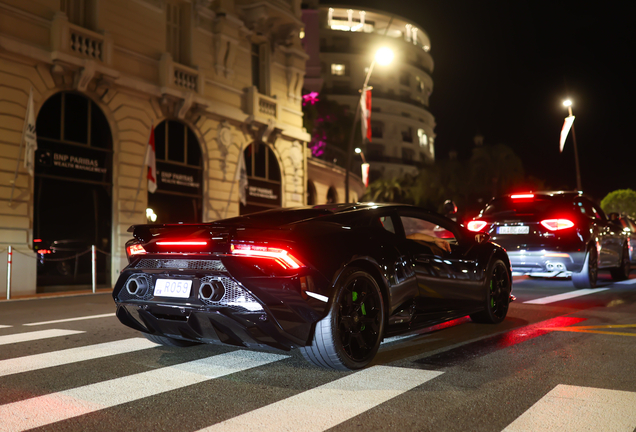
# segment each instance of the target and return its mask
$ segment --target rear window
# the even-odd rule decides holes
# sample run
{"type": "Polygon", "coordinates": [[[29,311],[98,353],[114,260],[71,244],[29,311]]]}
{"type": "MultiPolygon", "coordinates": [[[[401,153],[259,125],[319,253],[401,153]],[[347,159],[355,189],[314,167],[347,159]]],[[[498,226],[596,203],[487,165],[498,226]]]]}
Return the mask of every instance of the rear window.
{"type": "Polygon", "coordinates": [[[305,208],[303,209],[287,209],[283,210],[277,209],[254,213],[243,216],[217,221],[216,223],[227,225],[240,225],[258,227],[279,227],[285,225],[320,216],[333,215],[331,211],[324,209],[305,208]]]}
{"type": "Polygon", "coordinates": [[[510,198],[506,197],[504,198],[498,198],[494,200],[486,206],[482,213],[483,216],[496,216],[504,214],[513,214],[518,215],[525,214],[529,215],[540,214],[560,210],[571,209],[572,205],[571,201],[565,201],[561,199],[549,198],[518,199],[514,200],[510,198]]]}

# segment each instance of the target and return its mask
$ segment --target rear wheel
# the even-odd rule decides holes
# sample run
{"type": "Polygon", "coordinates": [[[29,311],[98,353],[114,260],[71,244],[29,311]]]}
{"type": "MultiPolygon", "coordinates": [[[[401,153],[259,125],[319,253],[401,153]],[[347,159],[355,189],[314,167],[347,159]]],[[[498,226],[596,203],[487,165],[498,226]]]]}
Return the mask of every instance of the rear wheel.
{"type": "Polygon", "coordinates": [[[176,347],[187,347],[200,344],[195,342],[178,339],[165,336],[154,335],[146,333],[143,333],[146,338],[152,342],[160,345],[176,347]]]}
{"type": "Polygon", "coordinates": [[[306,360],[318,366],[342,370],[360,369],[368,365],[373,359],[379,347],[384,329],[385,313],[382,294],[377,283],[371,275],[359,269],[351,269],[341,277],[335,298],[327,316],[317,323],[311,345],[299,348],[306,360]]]}
{"type": "Polygon", "coordinates": [[[598,254],[595,245],[592,245],[589,249],[586,255],[583,267],[581,272],[572,274],[572,281],[575,287],[580,289],[583,288],[595,288],[597,284],[598,270],[598,254]]]}
{"type": "Polygon", "coordinates": [[[489,323],[494,324],[502,322],[506,317],[510,301],[511,285],[510,275],[506,266],[501,260],[496,260],[491,266],[486,284],[486,289],[485,308],[483,311],[470,315],[471,320],[478,323],[489,323]]]}
{"type": "Polygon", "coordinates": [[[610,270],[611,275],[613,280],[619,281],[624,280],[629,278],[630,270],[631,270],[629,252],[628,245],[626,242],[623,247],[621,258],[621,262],[619,267],[610,270]]]}

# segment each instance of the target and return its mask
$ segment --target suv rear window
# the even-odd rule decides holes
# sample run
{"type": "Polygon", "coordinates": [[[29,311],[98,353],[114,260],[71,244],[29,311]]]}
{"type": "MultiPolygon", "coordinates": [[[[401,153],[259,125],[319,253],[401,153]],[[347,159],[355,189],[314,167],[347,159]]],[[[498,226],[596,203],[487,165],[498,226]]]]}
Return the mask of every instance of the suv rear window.
{"type": "Polygon", "coordinates": [[[486,206],[482,213],[483,216],[495,216],[505,214],[514,214],[518,215],[523,214],[531,215],[536,214],[540,214],[556,210],[572,208],[572,201],[549,197],[536,197],[532,199],[518,199],[514,200],[508,197],[495,199],[486,206]]]}

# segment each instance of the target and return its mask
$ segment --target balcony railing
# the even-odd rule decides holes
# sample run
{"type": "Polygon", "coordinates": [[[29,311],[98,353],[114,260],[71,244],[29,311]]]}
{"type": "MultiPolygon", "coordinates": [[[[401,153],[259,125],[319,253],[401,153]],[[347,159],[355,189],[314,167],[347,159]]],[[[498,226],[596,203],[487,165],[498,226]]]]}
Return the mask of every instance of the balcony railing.
{"type": "MultiPolygon", "coordinates": [[[[371,92],[373,98],[385,99],[403,102],[423,109],[429,112],[428,105],[420,101],[409,96],[396,94],[394,91],[380,91],[375,89],[371,92]]],[[[328,87],[323,90],[324,95],[359,95],[359,91],[350,88],[338,87],[336,88],[332,87],[328,87]]]]}
{"type": "Polygon", "coordinates": [[[82,27],[69,22],[65,14],[61,12],[55,14],[51,27],[51,43],[52,51],[57,51],[83,58],[99,61],[107,65],[111,65],[112,41],[108,34],[101,34],[82,27]]]}
{"type": "Polygon", "coordinates": [[[256,87],[253,86],[248,88],[246,96],[247,100],[247,113],[256,117],[262,117],[277,120],[279,115],[278,103],[277,99],[264,95],[259,93],[256,87]]]}
{"type": "Polygon", "coordinates": [[[162,55],[160,62],[160,82],[161,86],[181,90],[187,90],[198,93],[203,93],[203,75],[196,69],[174,62],[171,55],[167,52],[162,55]]]}

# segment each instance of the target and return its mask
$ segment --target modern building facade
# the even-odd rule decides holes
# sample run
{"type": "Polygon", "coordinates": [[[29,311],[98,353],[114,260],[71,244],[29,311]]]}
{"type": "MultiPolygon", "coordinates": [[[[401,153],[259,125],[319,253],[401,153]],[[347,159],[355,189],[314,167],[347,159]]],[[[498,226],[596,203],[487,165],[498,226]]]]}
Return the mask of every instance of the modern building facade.
{"type": "Polygon", "coordinates": [[[130,238],[129,225],[149,222],[166,223],[210,221],[268,208],[300,206],[306,203],[308,135],[302,126],[301,92],[307,56],[298,37],[302,26],[300,0],[0,0],[0,299],[7,294],[7,247],[13,248],[12,297],[71,286],[86,287],[90,282],[87,276],[87,247],[96,246],[99,285],[110,286],[126,263],[124,244],[130,238]],[[33,176],[23,167],[24,151],[21,146],[27,102],[32,88],[38,140],[33,176]],[[146,158],[151,129],[154,134],[158,189],[153,193],[148,192],[146,158]],[[248,181],[245,205],[241,203],[237,168],[240,154],[244,154],[248,181]]]}
{"type": "Polygon", "coordinates": [[[433,89],[432,75],[434,64],[430,53],[431,45],[427,34],[416,22],[378,10],[353,8],[336,5],[324,5],[317,2],[307,2],[303,11],[303,20],[305,24],[303,43],[309,55],[305,79],[305,87],[349,107],[354,110],[359,101],[360,93],[368,69],[378,48],[384,46],[391,48],[395,55],[393,62],[385,67],[376,65],[372,72],[369,83],[372,87],[371,141],[362,147],[370,168],[370,179],[399,177],[407,173],[415,174],[420,166],[435,160],[435,119],[429,108],[429,98],[433,89]]]}

